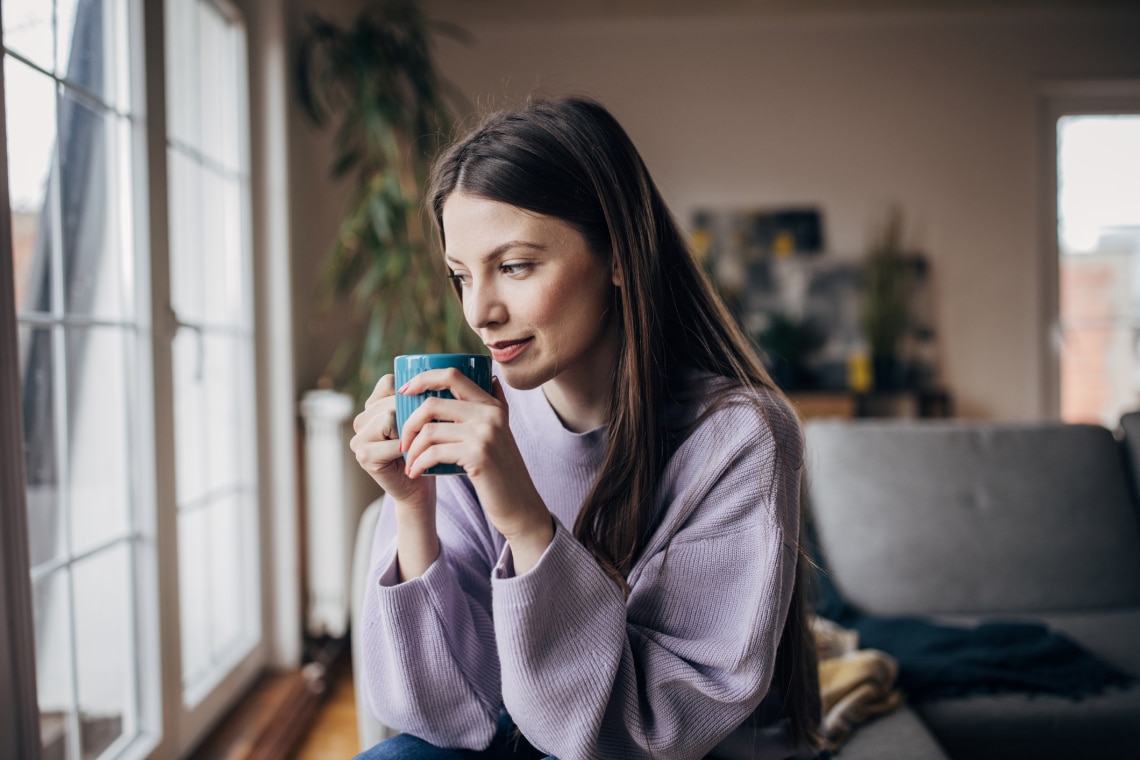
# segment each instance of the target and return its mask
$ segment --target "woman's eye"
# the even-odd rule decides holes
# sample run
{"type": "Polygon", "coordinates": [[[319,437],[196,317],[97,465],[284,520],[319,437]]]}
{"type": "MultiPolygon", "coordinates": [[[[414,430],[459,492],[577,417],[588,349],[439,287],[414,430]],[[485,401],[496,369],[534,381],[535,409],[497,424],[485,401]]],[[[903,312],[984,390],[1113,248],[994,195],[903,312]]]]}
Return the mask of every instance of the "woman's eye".
{"type": "Polygon", "coordinates": [[[505,263],[500,265],[500,271],[509,276],[516,276],[524,273],[530,269],[532,265],[529,263],[518,262],[520,263],[505,263]]]}
{"type": "Polygon", "coordinates": [[[453,272],[448,275],[448,279],[462,286],[468,284],[471,278],[465,273],[459,273],[453,272]]]}

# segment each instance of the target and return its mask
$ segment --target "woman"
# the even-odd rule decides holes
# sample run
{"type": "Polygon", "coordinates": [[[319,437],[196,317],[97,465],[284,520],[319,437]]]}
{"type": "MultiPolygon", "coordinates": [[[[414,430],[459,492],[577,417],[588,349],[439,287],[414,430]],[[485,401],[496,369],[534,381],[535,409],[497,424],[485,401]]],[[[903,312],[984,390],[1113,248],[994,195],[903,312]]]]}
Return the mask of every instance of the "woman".
{"type": "Polygon", "coordinates": [[[374,714],[406,734],[379,745],[361,757],[698,758],[708,756],[812,757],[819,715],[815,663],[805,624],[804,561],[798,547],[802,438],[797,421],[695,262],[635,148],[613,116],[593,101],[569,98],[496,113],[443,155],[434,169],[430,203],[467,321],[491,350],[496,378],[490,396],[453,370],[425,372],[398,390],[386,375],[355,422],[357,460],[387,492],[362,614],[366,688],[374,714]],[[447,388],[455,399],[429,399],[395,434],[394,394],[447,388]],[[420,477],[441,461],[464,466],[463,477],[420,477]]]}

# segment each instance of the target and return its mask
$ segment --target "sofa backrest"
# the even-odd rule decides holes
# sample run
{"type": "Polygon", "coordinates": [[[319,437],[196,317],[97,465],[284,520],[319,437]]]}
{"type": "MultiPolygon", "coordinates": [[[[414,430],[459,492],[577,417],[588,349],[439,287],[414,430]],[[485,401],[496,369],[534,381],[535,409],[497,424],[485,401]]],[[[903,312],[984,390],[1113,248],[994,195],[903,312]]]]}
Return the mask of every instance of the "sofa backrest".
{"type": "Polygon", "coordinates": [[[1121,448],[1108,430],[1096,426],[1053,423],[1011,424],[946,421],[813,421],[806,425],[808,502],[831,579],[846,599],[869,612],[881,614],[1046,612],[1140,605],[1140,525],[1121,448]]]}

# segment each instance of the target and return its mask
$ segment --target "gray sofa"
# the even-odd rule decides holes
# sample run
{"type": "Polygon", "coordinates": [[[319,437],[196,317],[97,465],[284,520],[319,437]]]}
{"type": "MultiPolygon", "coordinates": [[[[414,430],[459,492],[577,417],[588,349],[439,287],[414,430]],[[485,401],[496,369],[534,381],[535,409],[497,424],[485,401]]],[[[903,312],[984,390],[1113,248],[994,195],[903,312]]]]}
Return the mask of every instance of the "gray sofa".
{"type": "MultiPolygon", "coordinates": [[[[844,598],[872,615],[926,615],[940,622],[970,624],[989,619],[1040,621],[1072,638],[1105,661],[1140,676],[1140,521],[1136,498],[1140,460],[1140,413],[1124,417],[1119,438],[1105,428],[1085,425],[954,422],[812,421],[806,426],[809,505],[830,578],[844,598]]],[[[970,696],[913,704],[859,728],[837,755],[840,760],[868,758],[1055,758],[1140,756],[1140,685],[1074,700],[1063,697],[1015,694],[970,696]]]]}

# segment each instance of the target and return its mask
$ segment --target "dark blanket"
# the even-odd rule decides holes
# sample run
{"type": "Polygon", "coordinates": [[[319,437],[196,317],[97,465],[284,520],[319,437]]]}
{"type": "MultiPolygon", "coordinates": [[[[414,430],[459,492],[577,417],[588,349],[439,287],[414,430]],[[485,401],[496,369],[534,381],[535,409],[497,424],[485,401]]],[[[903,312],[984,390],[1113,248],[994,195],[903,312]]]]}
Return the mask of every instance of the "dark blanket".
{"type": "Polygon", "coordinates": [[[1022,622],[987,622],[972,628],[939,624],[919,617],[886,617],[867,614],[842,599],[824,570],[819,574],[816,613],[858,633],[860,647],[883,650],[897,659],[899,666],[898,686],[912,702],[982,693],[1023,692],[1059,695],[1078,699],[1115,685],[1123,686],[1132,683],[1134,677],[1103,662],[1073,641],[1041,624],[1022,622]]]}

